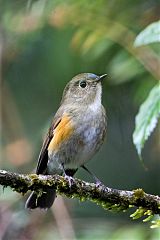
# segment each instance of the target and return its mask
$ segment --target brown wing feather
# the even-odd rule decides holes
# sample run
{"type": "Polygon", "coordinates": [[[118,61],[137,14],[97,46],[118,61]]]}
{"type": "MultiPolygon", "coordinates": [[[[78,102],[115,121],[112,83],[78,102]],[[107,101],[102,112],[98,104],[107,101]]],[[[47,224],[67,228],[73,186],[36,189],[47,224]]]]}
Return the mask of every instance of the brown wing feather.
{"type": "Polygon", "coordinates": [[[44,141],[38,158],[38,162],[36,170],[36,174],[44,174],[46,172],[48,160],[48,147],[54,135],[54,130],[58,125],[61,121],[61,118],[58,118],[56,122],[55,120],[55,124],[54,122],[49,129],[48,133],[44,141]]]}

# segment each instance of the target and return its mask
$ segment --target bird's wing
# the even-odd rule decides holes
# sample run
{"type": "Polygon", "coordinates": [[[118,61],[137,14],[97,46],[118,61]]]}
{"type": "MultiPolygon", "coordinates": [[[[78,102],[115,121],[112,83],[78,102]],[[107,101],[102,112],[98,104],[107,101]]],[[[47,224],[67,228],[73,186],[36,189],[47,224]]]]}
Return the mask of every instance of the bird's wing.
{"type": "Polygon", "coordinates": [[[67,115],[68,114],[63,114],[62,116],[58,118],[56,117],[57,120],[53,122],[50,128],[42,146],[42,148],[39,155],[38,163],[36,173],[38,174],[44,174],[47,168],[48,158],[48,151],[52,153],[52,152],[57,151],[61,145],[66,140],[70,137],[74,130],[74,128],[71,116],[67,115]]]}
{"type": "Polygon", "coordinates": [[[38,158],[38,162],[36,170],[36,174],[43,174],[45,171],[47,167],[48,159],[48,147],[51,141],[54,136],[54,130],[58,125],[61,121],[61,118],[59,118],[54,121],[49,129],[49,130],[44,140],[40,153],[38,158]]]}

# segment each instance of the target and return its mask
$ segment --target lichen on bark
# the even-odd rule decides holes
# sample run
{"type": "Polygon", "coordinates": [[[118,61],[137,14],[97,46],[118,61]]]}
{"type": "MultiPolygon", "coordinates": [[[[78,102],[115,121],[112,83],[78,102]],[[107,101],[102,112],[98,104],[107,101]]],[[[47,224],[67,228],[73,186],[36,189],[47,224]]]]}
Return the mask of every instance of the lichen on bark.
{"type": "Polygon", "coordinates": [[[145,193],[142,189],[137,189],[132,191],[120,190],[107,187],[103,185],[97,185],[93,183],[90,183],[74,178],[71,179],[71,185],[69,179],[62,176],[56,175],[47,175],[25,174],[21,174],[9,172],[10,171],[0,170],[0,184],[4,187],[9,187],[13,190],[24,195],[29,191],[36,191],[38,196],[45,191],[46,186],[51,188],[55,188],[60,195],[64,195],[70,198],[77,198],[81,201],[85,201],[88,200],[95,203],[105,209],[114,211],[125,211],[129,208],[136,208],[136,211],[130,216],[134,219],[145,217],[143,221],[147,221],[151,219],[155,214],[160,214],[160,197],[153,195],[145,193]]]}

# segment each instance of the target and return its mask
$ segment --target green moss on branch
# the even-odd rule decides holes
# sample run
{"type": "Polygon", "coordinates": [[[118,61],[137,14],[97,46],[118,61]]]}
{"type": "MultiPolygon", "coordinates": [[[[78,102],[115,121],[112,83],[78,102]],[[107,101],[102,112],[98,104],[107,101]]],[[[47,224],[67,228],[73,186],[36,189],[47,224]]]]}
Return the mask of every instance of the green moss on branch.
{"type": "Polygon", "coordinates": [[[82,201],[88,200],[93,202],[99,205],[105,209],[116,211],[122,211],[126,210],[131,207],[136,207],[136,212],[130,216],[134,219],[144,216],[149,217],[155,214],[160,214],[160,196],[151,195],[146,193],[141,189],[130,191],[119,190],[110,188],[102,185],[98,186],[93,183],[89,183],[72,177],[72,182],[71,187],[67,178],[57,175],[47,175],[25,174],[21,174],[9,172],[10,171],[0,170],[0,184],[4,187],[11,187],[15,191],[19,193],[25,194],[30,190],[35,191],[39,194],[45,190],[46,186],[57,189],[57,194],[64,195],[70,198],[77,198],[82,201]]]}

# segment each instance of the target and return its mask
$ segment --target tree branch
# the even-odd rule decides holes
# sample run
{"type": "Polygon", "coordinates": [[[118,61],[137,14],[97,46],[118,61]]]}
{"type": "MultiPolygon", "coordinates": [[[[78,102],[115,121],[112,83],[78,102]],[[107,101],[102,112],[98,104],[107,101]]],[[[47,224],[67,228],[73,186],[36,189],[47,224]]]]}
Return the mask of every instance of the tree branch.
{"type": "Polygon", "coordinates": [[[36,191],[38,195],[45,191],[46,186],[51,188],[55,188],[60,195],[64,195],[70,198],[77,198],[83,201],[88,200],[96,203],[105,209],[118,211],[127,209],[130,207],[136,207],[138,208],[134,214],[132,214],[132,218],[138,218],[145,215],[151,216],[155,214],[160,214],[160,197],[146,193],[141,189],[131,191],[119,190],[100,185],[98,186],[93,183],[89,183],[75,178],[71,178],[71,187],[69,181],[67,178],[57,175],[47,175],[25,174],[21,174],[9,172],[10,171],[0,170],[0,184],[4,187],[11,187],[15,191],[19,193],[26,194],[29,190],[36,191]]]}

